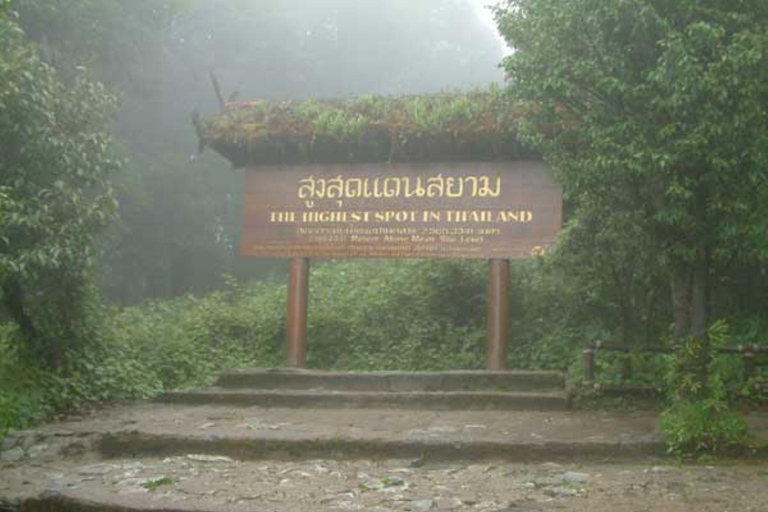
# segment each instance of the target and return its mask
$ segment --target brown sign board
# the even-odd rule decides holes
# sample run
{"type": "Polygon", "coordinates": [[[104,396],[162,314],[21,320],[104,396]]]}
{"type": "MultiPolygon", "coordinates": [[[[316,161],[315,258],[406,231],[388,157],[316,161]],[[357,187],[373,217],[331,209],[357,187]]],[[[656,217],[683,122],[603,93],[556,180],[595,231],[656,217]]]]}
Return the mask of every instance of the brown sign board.
{"type": "Polygon", "coordinates": [[[495,259],[523,258],[546,252],[562,225],[562,189],[552,182],[544,163],[531,161],[427,164],[368,164],[261,166],[245,170],[244,223],[240,249],[242,255],[264,257],[374,258],[472,258],[495,259]]]}

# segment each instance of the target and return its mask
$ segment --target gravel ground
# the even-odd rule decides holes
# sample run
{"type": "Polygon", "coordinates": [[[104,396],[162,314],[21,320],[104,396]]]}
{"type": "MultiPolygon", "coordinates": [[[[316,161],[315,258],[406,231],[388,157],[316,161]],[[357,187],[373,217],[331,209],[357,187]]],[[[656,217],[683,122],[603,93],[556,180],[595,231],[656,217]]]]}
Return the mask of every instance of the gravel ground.
{"type": "MultiPolygon", "coordinates": [[[[658,440],[653,413],[618,414],[589,411],[550,412],[347,410],[314,410],[210,407],[174,407],[144,404],[111,408],[83,418],[42,426],[36,430],[12,433],[0,446],[0,510],[16,510],[23,500],[52,493],[72,499],[129,507],[134,510],[257,511],[287,512],[356,510],[375,511],[443,511],[534,512],[554,510],[601,512],[768,512],[768,462],[741,462],[711,466],[684,466],[667,459],[639,459],[631,464],[539,460],[535,463],[479,462],[426,463],[417,453],[409,459],[351,460],[237,460],[219,455],[181,452],[167,458],[131,458],[128,453],[103,461],[96,446],[103,434],[132,431],[189,436],[215,443],[230,438],[300,440],[308,436],[331,439],[380,439],[456,443],[492,441],[506,443],[607,441],[617,443],[658,440]]],[[[768,439],[768,414],[757,413],[748,417],[754,436],[760,440],[768,439]]]]}
{"type": "Polygon", "coordinates": [[[345,462],[326,460],[312,460],[299,463],[271,462],[241,462],[221,457],[188,454],[164,459],[35,463],[12,467],[7,464],[0,470],[0,495],[9,497],[55,491],[73,497],[148,509],[164,507],[212,511],[270,511],[281,512],[354,510],[377,511],[491,511],[527,512],[556,510],[602,512],[660,512],[664,511],[731,512],[768,511],[768,465],[677,466],[673,465],[562,465],[554,463],[528,464],[458,464],[413,466],[413,461],[403,460],[345,462]]]}

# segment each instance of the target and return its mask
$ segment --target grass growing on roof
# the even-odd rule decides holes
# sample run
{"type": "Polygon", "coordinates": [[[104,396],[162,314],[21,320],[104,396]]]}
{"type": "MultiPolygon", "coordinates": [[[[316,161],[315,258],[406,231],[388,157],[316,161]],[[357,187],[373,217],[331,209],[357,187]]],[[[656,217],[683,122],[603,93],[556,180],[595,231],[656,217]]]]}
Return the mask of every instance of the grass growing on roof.
{"type": "Polygon", "coordinates": [[[276,102],[260,101],[240,103],[228,103],[224,111],[210,118],[195,121],[202,145],[211,147],[229,159],[237,166],[268,164],[467,160],[491,160],[519,158],[527,155],[516,143],[514,124],[520,116],[520,110],[503,89],[494,86],[481,90],[398,97],[366,96],[350,100],[326,101],[276,102]]]}

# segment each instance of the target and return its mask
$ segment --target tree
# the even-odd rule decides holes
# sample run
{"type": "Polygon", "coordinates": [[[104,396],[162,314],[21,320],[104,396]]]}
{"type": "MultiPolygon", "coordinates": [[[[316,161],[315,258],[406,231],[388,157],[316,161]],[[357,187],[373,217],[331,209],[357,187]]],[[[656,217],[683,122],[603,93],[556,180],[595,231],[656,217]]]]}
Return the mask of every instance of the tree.
{"type": "Polygon", "coordinates": [[[88,79],[84,71],[65,84],[60,80],[52,67],[43,62],[35,45],[29,42],[5,1],[0,7],[0,139],[3,149],[0,153],[0,296],[3,306],[18,325],[26,350],[49,367],[60,368],[64,363],[67,350],[85,342],[89,334],[86,311],[88,283],[97,250],[96,234],[113,219],[117,204],[108,178],[119,166],[107,128],[117,104],[116,98],[106,93],[102,85],[88,79]]]}
{"type": "Polygon", "coordinates": [[[768,2],[760,0],[510,0],[495,12],[501,32],[516,51],[504,61],[511,92],[529,107],[529,117],[522,129],[555,169],[569,198],[581,212],[602,212],[600,230],[619,236],[636,236],[639,229],[665,270],[671,291],[675,338],[695,337],[705,344],[717,279],[730,264],[765,251],[765,218],[768,178],[768,2]],[[636,229],[621,231],[628,219],[636,229]]]}
{"type": "Polygon", "coordinates": [[[100,81],[123,90],[131,88],[145,94],[152,89],[163,62],[160,46],[167,40],[167,28],[175,17],[186,9],[191,0],[9,0],[10,7],[19,14],[19,21],[28,38],[38,43],[47,63],[52,64],[63,77],[68,78],[76,72],[76,66],[84,66],[91,70],[100,81]]]}

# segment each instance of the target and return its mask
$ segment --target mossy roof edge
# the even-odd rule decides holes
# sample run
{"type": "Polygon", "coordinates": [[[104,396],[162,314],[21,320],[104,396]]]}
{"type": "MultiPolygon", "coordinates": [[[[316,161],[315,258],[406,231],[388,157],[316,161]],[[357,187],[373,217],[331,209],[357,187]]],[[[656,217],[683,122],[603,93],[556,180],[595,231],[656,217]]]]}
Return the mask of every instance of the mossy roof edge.
{"type": "Polygon", "coordinates": [[[452,92],[415,96],[368,96],[342,101],[321,101],[281,102],[259,101],[227,104],[222,112],[205,119],[197,119],[195,123],[201,147],[210,147],[232,162],[235,167],[267,165],[281,165],[386,162],[492,161],[536,158],[535,154],[520,144],[515,133],[515,124],[523,112],[500,87],[464,92],[452,92]]]}

